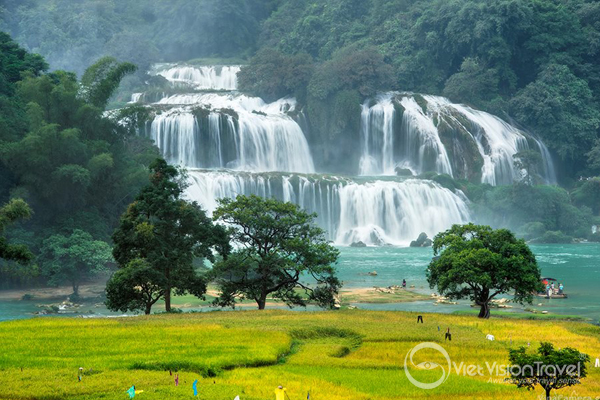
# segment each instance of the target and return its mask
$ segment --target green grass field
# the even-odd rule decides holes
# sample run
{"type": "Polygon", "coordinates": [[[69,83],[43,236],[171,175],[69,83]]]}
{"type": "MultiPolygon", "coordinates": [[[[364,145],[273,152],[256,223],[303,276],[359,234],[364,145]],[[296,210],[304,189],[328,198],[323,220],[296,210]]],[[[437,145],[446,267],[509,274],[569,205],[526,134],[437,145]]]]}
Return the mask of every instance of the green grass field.
{"type": "MultiPolygon", "coordinates": [[[[453,373],[443,385],[431,390],[418,389],[409,382],[403,369],[406,354],[419,342],[436,342],[445,347],[454,363],[507,363],[507,348],[530,344],[535,348],[540,341],[550,341],[558,347],[572,346],[587,353],[594,359],[600,355],[600,327],[581,322],[507,319],[500,318],[482,321],[472,316],[425,314],[425,323],[417,325],[415,313],[348,310],[333,312],[245,311],[199,313],[113,319],[43,318],[0,323],[0,399],[127,399],[126,390],[133,384],[138,391],[135,399],[193,399],[192,382],[198,378],[199,399],[232,399],[238,394],[242,400],[274,399],[273,389],[280,384],[286,387],[291,400],[305,399],[309,390],[313,399],[333,400],[342,399],[537,399],[542,391],[528,392],[504,383],[489,383],[490,376],[467,377],[453,373]],[[444,331],[449,326],[453,335],[453,342],[444,342],[444,331]],[[179,371],[180,385],[176,388],[170,371],[179,371]],[[81,383],[77,378],[78,367],[86,369],[81,383]],[[485,340],[487,333],[495,335],[496,341],[485,340]]],[[[556,392],[565,396],[600,397],[600,369],[592,365],[582,385],[556,392]]],[[[439,370],[418,369],[409,364],[411,375],[425,382],[433,382],[441,375],[439,370]]],[[[428,360],[444,364],[445,360],[437,353],[424,354],[428,360]]]]}

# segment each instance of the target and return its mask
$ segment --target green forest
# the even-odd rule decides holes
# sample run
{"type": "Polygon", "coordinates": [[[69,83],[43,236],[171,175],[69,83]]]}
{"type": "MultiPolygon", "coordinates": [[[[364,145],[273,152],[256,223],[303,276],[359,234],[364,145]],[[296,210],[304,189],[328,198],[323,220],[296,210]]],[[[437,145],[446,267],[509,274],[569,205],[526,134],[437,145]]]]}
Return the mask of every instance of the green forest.
{"type": "MultiPolygon", "coordinates": [[[[5,33],[0,33],[0,140],[1,178],[0,191],[3,205],[11,199],[24,199],[26,203],[17,214],[14,200],[2,208],[2,227],[10,241],[26,245],[36,258],[36,262],[22,266],[17,263],[32,257],[12,257],[10,248],[3,254],[0,275],[3,286],[27,277],[59,284],[65,283],[53,264],[59,259],[71,256],[61,254],[61,249],[77,246],[105,254],[104,261],[110,260],[110,237],[122,212],[148,180],[148,164],[158,156],[157,150],[151,142],[135,134],[135,129],[103,115],[105,105],[123,76],[135,70],[133,64],[119,62],[110,58],[103,58],[89,68],[80,81],[74,72],[56,71],[48,72],[48,65],[41,56],[27,52],[20,47],[5,33]]],[[[100,266],[104,264],[98,260],[95,264],[100,266]]],[[[3,237],[1,245],[7,245],[3,237]]]]}
{"type": "MultiPolygon", "coordinates": [[[[26,245],[32,254],[23,256],[36,262],[0,261],[0,287],[31,282],[66,283],[54,266],[63,249],[73,242],[106,255],[112,246],[111,237],[123,212],[149,180],[149,167],[158,155],[158,148],[135,132],[144,109],[133,107],[107,113],[147,81],[146,72],[152,63],[212,60],[245,64],[239,75],[240,90],[270,100],[293,94],[306,111],[318,154],[332,163],[342,162],[343,152],[335,157],[324,150],[344,141],[351,147],[357,138],[344,136],[359,125],[360,103],[380,91],[396,90],[439,95],[485,110],[530,131],[546,143],[557,165],[559,186],[536,185],[533,180],[497,187],[433,175],[426,176],[449,188],[463,190],[483,223],[513,228],[520,237],[548,242],[571,242],[574,238],[600,241],[600,233],[592,234],[590,227],[600,222],[600,2],[581,0],[43,0],[3,0],[0,9],[0,45],[0,204],[8,204],[0,225],[8,241],[26,245]],[[26,201],[27,209],[14,216],[14,198],[26,201]]],[[[102,270],[103,260],[95,260],[86,276],[102,270]]]]}

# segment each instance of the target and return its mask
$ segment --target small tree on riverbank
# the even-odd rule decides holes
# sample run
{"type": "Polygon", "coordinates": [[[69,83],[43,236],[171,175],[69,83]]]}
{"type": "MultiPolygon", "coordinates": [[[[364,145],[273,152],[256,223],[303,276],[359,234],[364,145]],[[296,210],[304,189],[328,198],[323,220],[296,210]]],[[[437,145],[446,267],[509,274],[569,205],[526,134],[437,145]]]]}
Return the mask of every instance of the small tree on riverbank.
{"type": "Polygon", "coordinates": [[[586,363],[590,361],[590,356],[572,348],[556,349],[552,344],[543,342],[535,354],[528,354],[526,347],[509,350],[510,372],[510,381],[518,387],[533,390],[538,384],[545,390],[546,400],[550,400],[551,391],[575,385],[581,383],[581,379],[587,376],[586,363]]]}
{"type": "Polygon", "coordinates": [[[235,199],[220,199],[220,205],[214,214],[214,218],[230,226],[232,239],[239,247],[230,257],[216,264],[213,270],[213,276],[222,291],[215,303],[222,306],[233,306],[241,298],[249,298],[255,300],[261,310],[265,308],[267,296],[280,300],[291,306],[296,305],[305,306],[310,300],[324,307],[332,307],[340,285],[333,265],[338,259],[339,251],[329,244],[325,239],[323,230],[314,224],[315,214],[308,214],[295,204],[282,202],[274,199],[265,199],[255,196],[239,196],[235,199]],[[313,280],[314,284],[302,283],[301,279],[313,280]]]}
{"type": "Polygon", "coordinates": [[[96,240],[87,232],[80,230],[74,230],[70,236],[54,235],[45,240],[38,259],[41,265],[43,274],[47,276],[50,284],[58,285],[66,281],[73,286],[73,298],[79,297],[79,285],[86,279],[103,272],[107,272],[109,264],[114,263],[110,246],[105,242],[96,240]]]}
{"type": "Polygon", "coordinates": [[[450,229],[437,235],[433,243],[434,257],[427,269],[427,279],[432,289],[437,286],[439,293],[453,299],[468,298],[480,307],[479,318],[490,318],[490,302],[498,295],[514,292],[513,301],[520,303],[531,303],[535,292],[540,288],[540,272],[534,255],[522,239],[516,239],[513,233],[506,229],[494,230],[488,226],[467,224],[465,225],[455,225],[450,229]]]}

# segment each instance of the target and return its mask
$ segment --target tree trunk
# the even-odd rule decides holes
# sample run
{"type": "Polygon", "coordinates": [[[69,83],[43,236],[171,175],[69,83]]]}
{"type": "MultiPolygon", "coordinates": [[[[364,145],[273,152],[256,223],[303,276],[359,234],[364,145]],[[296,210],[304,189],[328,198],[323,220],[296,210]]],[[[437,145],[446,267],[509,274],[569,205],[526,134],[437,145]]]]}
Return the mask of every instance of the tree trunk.
{"type": "Polygon", "coordinates": [[[78,291],[79,285],[75,282],[72,283],[73,293],[74,297],[78,297],[79,296],[78,291]]]}
{"type": "Polygon", "coordinates": [[[478,316],[479,318],[488,319],[490,316],[490,310],[489,303],[485,302],[480,304],[480,311],[478,316]]]}
{"type": "Polygon", "coordinates": [[[146,303],[145,311],[145,315],[149,315],[151,313],[152,303],[148,302],[149,303],[146,303]]]}
{"type": "Polygon", "coordinates": [[[551,396],[550,397],[551,388],[547,388],[545,389],[546,393],[546,400],[550,400],[551,396]]]}
{"type": "Polygon", "coordinates": [[[170,313],[171,309],[171,287],[170,274],[170,270],[168,267],[165,272],[166,282],[167,282],[164,293],[165,307],[165,311],[170,313]]]}
{"type": "Polygon", "coordinates": [[[266,293],[263,293],[259,299],[257,299],[258,308],[259,310],[263,310],[265,309],[266,301],[266,293]]]}
{"type": "Polygon", "coordinates": [[[170,312],[171,310],[171,289],[170,285],[166,285],[168,286],[165,288],[164,298],[165,302],[165,310],[166,312],[170,312]]]}

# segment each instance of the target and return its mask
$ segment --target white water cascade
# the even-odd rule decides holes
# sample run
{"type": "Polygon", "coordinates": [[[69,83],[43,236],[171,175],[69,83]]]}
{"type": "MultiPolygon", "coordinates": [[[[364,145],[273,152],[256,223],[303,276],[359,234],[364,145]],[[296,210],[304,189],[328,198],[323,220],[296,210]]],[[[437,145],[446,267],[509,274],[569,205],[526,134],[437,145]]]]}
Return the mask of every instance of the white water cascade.
{"type": "Polygon", "coordinates": [[[260,172],[267,171],[314,172],[314,165],[307,141],[299,125],[284,112],[296,107],[293,99],[284,99],[271,104],[264,103],[261,99],[235,94],[224,94],[206,93],[202,94],[176,95],[163,98],[156,104],[176,106],[154,117],[148,134],[158,145],[166,159],[171,163],[190,167],[221,168],[260,172]]]}
{"type": "Polygon", "coordinates": [[[552,162],[547,149],[541,142],[495,116],[463,105],[451,103],[443,97],[390,92],[363,103],[361,124],[362,154],[359,170],[360,175],[395,175],[397,169],[408,169],[415,175],[430,171],[468,179],[474,171],[480,171],[480,182],[494,185],[511,183],[520,178],[522,172],[515,169],[513,156],[520,151],[528,149],[532,146],[542,155],[543,163],[541,174],[547,183],[555,183],[556,179],[552,162]]]}
{"type": "Polygon", "coordinates": [[[422,114],[419,106],[413,98],[406,97],[401,100],[401,104],[405,110],[401,124],[404,135],[395,139],[396,113],[392,100],[395,93],[387,93],[376,97],[374,106],[369,106],[370,100],[366,101],[362,106],[361,134],[363,141],[363,154],[360,164],[360,175],[395,175],[396,167],[409,169],[415,176],[429,170],[452,175],[452,170],[448,156],[432,121],[422,114]]]}
{"type": "Polygon", "coordinates": [[[176,83],[180,83],[189,85],[198,90],[237,90],[237,74],[240,70],[241,66],[202,66],[180,65],[167,65],[160,66],[156,74],[164,77],[171,82],[176,83]]]}
{"type": "Polygon", "coordinates": [[[234,198],[241,194],[248,195],[252,194],[264,197],[275,197],[281,200],[294,202],[310,212],[316,212],[318,216],[317,223],[327,231],[329,239],[336,243],[346,245],[359,241],[372,245],[406,245],[424,231],[431,237],[455,223],[463,223],[469,220],[468,202],[462,197],[432,181],[411,179],[403,181],[387,181],[377,180],[358,183],[348,178],[314,175],[261,174],[245,173],[233,174],[223,171],[190,170],[191,185],[188,189],[188,195],[211,213],[217,206],[217,199],[225,197],[234,198]]]}
{"type": "Polygon", "coordinates": [[[468,199],[459,190],[450,190],[431,180],[397,177],[398,172],[416,175],[432,171],[495,185],[514,182],[522,173],[514,169],[513,154],[529,148],[539,151],[544,160],[542,175],[549,183],[554,181],[554,171],[548,151],[543,143],[492,115],[461,105],[452,104],[445,98],[393,92],[384,93],[362,104],[361,121],[359,178],[316,174],[309,142],[295,118],[303,116],[294,99],[286,98],[271,103],[236,92],[239,66],[203,67],[188,65],[163,64],[155,67],[151,73],[164,76],[174,87],[173,93],[160,96],[160,91],[134,94],[131,101],[151,107],[154,115],[143,133],[155,141],[164,157],[171,163],[189,168],[190,185],[186,194],[212,213],[221,198],[252,194],[293,202],[310,212],[317,213],[317,224],[323,228],[331,241],[344,246],[360,240],[369,245],[406,245],[424,231],[431,237],[454,224],[471,221],[468,199]]]}

